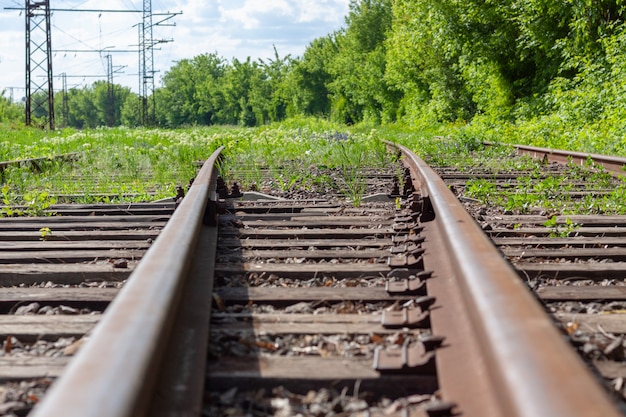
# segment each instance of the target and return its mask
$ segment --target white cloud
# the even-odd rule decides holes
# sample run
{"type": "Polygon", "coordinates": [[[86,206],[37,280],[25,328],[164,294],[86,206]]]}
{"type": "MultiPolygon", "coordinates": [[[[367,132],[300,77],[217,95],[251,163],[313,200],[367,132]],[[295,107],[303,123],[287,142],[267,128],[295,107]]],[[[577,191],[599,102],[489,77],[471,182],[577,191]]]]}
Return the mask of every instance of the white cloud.
{"type": "Polygon", "coordinates": [[[244,4],[240,7],[224,7],[222,4],[219,8],[221,17],[220,22],[228,25],[233,24],[242,23],[244,29],[256,29],[260,27],[262,23],[261,18],[288,19],[293,17],[294,9],[287,0],[266,0],[262,1],[254,0],[246,0],[244,4]]]}
{"type": "Polygon", "coordinates": [[[177,25],[181,26],[186,25],[201,25],[216,21],[219,19],[219,13],[218,8],[221,1],[212,2],[208,2],[205,0],[187,0],[175,10],[177,11],[182,11],[183,15],[177,16],[177,25]]]}
{"type": "Polygon", "coordinates": [[[300,11],[298,21],[303,22],[323,21],[340,25],[343,21],[349,4],[349,0],[303,0],[299,2],[300,4],[300,11]]]}

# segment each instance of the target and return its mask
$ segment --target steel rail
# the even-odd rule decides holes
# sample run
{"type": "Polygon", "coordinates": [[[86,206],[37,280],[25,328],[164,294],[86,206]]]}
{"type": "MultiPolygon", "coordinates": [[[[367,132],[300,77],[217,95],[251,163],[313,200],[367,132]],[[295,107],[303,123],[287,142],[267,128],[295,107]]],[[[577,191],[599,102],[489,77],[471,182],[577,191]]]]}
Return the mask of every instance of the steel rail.
{"type": "Polygon", "coordinates": [[[220,148],[205,162],[188,193],[148,252],[131,275],[126,284],[110,305],[85,344],[33,411],[30,417],[102,417],[142,416],[146,415],[163,357],[178,306],[192,262],[190,255],[194,253],[202,225],[214,214],[216,171],[215,165],[223,148],[220,148]]]}
{"type": "MultiPolygon", "coordinates": [[[[574,163],[581,166],[585,166],[590,159],[597,165],[604,167],[611,175],[618,176],[626,175],[626,158],[597,154],[563,150],[537,147],[522,145],[513,145],[519,155],[527,155],[537,159],[541,159],[550,162],[555,162],[565,164],[570,163],[574,163]]],[[[486,145],[491,146],[492,144],[487,142],[486,145]]]]}
{"type": "MultiPolygon", "coordinates": [[[[500,411],[495,415],[525,417],[549,416],[564,417],[617,416],[621,415],[599,384],[552,323],[550,319],[519,277],[440,178],[429,166],[406,147],[388,142],[386,143],[401,151],[412,171],[414,185],[431,204],[448,248],[470,318],[486,363],[486,371],[491,382],[492,395],[497,395],[500,411]]],[[[471,376],[469,381],[456,381],[472,385],[471,376]]]]}
{"type": "Polygon", "coordinates": [[[50,156],[30,158],[10,161],[4,161],[0,162],[0,172],[1,172],[12,166],[25,166],[30,165],[40,169],[39,164],[42,163],[49,162],[57,160],[74,160],[78,158],[81,154],[80,152],[73,152],[69,153],[50,156]]]}

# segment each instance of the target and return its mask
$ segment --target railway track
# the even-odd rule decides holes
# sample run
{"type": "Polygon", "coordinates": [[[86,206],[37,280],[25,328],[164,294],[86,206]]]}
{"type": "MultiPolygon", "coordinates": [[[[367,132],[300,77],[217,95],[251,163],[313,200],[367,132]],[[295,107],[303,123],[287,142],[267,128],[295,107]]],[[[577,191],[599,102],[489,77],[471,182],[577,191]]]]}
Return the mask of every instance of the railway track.
{"type": "Polygon", "coordinates": [[[173,213],[175,203],[155,204],[93,205],[57,205],[50,208],[44,217],[4,217],[0,223],[0,339],[3,345],[0,354],[0,391],[3,398],[0,415],[24,415],[37,402],[53,379],[58,377],[73,355],[87,338],[108,304],[112,300],[173,213]]]}
{"type": "MultiPolygon", "coordinates": [[[[218,185],[215,164],[218,152],[209,159],[153,246],[144,255],[76,355],[31,415],[35,416],[226,415],[274,415],[521,416],[619,416],[619,410],[564,339],[513,268],[504,259],[434,172],[406,149],[401,149],[410,174],[390,198],[384,195],[364,199],[359,208],[335,198],[245,200],[228,196],[228,190],[218,185]]],[[[397,169],[371,171],[369,184],[377,176],[392,186],[397,169]]]]}
{"type": "MultiPolygon", "coordinates": [[[[626,215],[596,214],[567,215],[546,211],[540,207],[523,214],[497,210],[492,211],[465,198],[467,210],[473,214],[485,232],[542,301],[557,324],[594,371],[601,376],[608,390],[623,404],[625,396],[624,336],[626,332],[625,287],[626,264],[624,255],[626,230],[626,215]]],[[[516,148],[520,155],[529,155],[548,164],[543,171],[543,178],[566,174],[568,169],[549,164],[555,162],[572,165],[589,165],[589,159],[615,177],[623,175],[626,159],[520,146],[516,148]]],[[[562,187],[554,198],[564,201],[564,209],[579,206],[586,196],[592,195],[599,199],[622,186],[622,180],[605,178],[601,181],[591,172],[588,178],[579,178],[579,182],[568,182],[567,187],[562,187]]],[[[450,170],[442,170],[441,174],[463,200],[463,185],[472,176],[450,170]]],[[[507,172],[490,176],[501,186],[514,178],[519,178],[528,173],[507,172]]]]}

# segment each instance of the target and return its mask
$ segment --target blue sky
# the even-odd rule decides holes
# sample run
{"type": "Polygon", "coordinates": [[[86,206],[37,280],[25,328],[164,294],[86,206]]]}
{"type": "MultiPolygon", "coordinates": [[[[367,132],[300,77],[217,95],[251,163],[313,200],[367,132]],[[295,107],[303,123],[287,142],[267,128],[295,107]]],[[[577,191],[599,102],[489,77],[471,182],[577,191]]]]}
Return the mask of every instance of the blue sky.
{"type": "MultiPolygon", "coordinates": [[[[205,53],[215,53],[229,60],[236,58],[242,60],[249,56],[254,59],[272,58],[276,47],[280,56],[300,56],[311,41],[341,28],[349,7],[349,0],[152,0],[152,13],[183,12],[167,22],[175,22],[176,26],[158,26],[153,29],[153,39],[174,41],[159,44],[159,50],[154,51],[157,86],[161,77],[175,61],[205,53]]],[[[55,90],[61,88],[60,73],[67,73],[68,87],[89,85],[100,76],[106,81],[106,54],[111,53],[115,74],[115,82],[137,90],[138,78],[138,54],[120,51],[137,49],[138,39],[137,23],[141,22],[141,13],[95,13],[58,11],[52,14],[52,40],[54,81],[55,90]],[[88,50],[92,52],[68,52],[68,50],[88,50]]],[[[9,97],[9,87],[13,87],[15,101],[23,96],[25,80],[25,18],[19,10],[4,10],[8,7],[17,8],[24,7],[24,0],[0,0],[0,91],[6,90],[5,97],[9,97]]],[[[92,9],[141,10],[143,3],[139,0],[115,0],[104,2],[93,0],[50,0],[51,9],[92,9]]],[[[155,15],[153,22],[160,18],[155,15]]]]}

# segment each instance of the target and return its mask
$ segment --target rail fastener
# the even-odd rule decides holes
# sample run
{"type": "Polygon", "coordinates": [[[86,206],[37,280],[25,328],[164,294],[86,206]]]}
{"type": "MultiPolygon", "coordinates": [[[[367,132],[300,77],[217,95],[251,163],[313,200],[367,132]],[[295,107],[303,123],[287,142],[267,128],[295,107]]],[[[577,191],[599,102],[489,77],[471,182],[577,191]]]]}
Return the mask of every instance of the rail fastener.
{"type": "MultiPolygon", "coordinates": [[[[460,289],[458,296],[472,327],[466,334],[474,339],[483,356],[486,384],[496,403],[489,406],[494,415],[525,417],[547,416],[556,417],[620,416],[621,414],[601,386],[574,351],[565,341],[541,306],[503,257],[438,175],[422,160],[404,146],[386,142],[387,146],[403,153],[405,163],[411,168],[414,187],[421,195],[423,200],[432,207],[432,214],[438,221],[436,231],[428,231],[426,244],[430,236],[443,241],[447,253],[452,255],[451,271],[460,289]]],[[[460,376],[458,369],[450,369],[453,363],[462,364],[462,360],[447,361],[446,349],[441,349],[436,358],[441,388],[446,398],[454,398],[465,413],[464,404],[476,403],[476,398],[467,398],[468,387],[474,385],[478,374],[460,376]]],[[[456,317],[446,317],[446,308],[430,310],[433,333],[438,333],[439,322],[453,323],[456,317]]],[[[445,289],[440,277],[428,281],[445,289]]],[[[437,297],[439,301],[447,295],[432,292],[429,285],[429,294],[437,297]]],[[[422,218],[422,224],[428,229],[429,219],[422,218]]]]}

